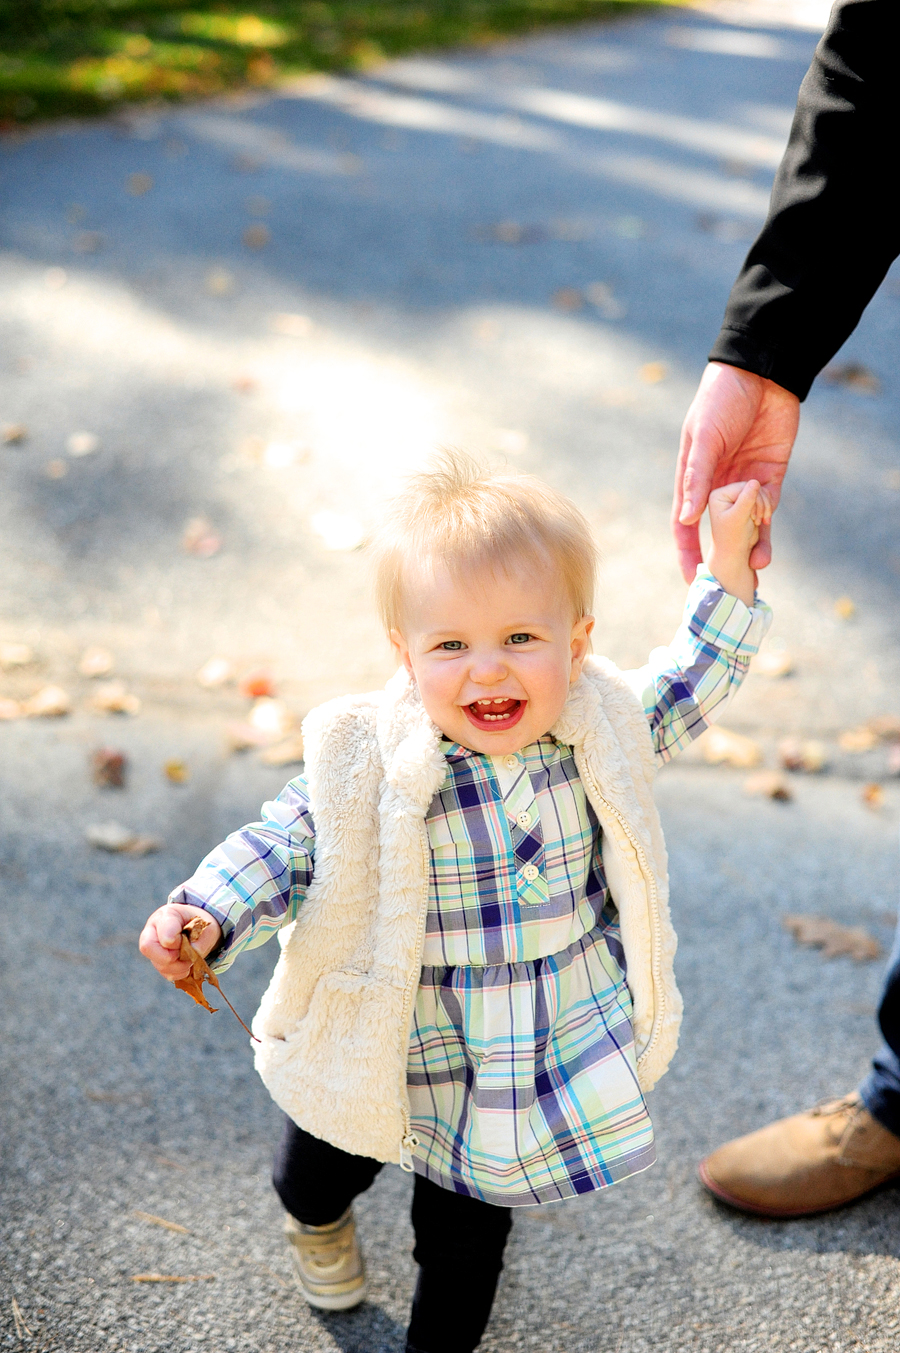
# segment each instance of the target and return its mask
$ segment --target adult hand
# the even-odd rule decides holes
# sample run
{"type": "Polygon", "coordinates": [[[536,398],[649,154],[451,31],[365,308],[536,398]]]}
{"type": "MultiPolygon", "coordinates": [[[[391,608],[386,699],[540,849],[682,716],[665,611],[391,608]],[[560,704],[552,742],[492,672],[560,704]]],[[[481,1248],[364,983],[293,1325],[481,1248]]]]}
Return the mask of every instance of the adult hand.
{"type": "MultiPolygon", "coordinates": [[[[712,489],[734,482],[758,480],[771,510],[776,509],[799,423],[799,400],[795,395],[762,376],[720,363],[708,363],[684,422],[675,480],[672,525],[684,578],[690,583],[702,558],[699,540],[699,524],[712,489]]],[[[750,567],[761,570],[771,561],[770,526],[766,521],[759,527],[759,539],[750,557],[750,567]]]]}

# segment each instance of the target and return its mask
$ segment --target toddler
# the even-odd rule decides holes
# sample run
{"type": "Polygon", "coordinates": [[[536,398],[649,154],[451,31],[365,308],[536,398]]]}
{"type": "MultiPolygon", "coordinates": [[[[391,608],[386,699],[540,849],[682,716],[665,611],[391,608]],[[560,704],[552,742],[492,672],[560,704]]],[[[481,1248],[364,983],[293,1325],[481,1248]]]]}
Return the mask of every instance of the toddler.
{"type": "Polygon", "coordinates": [[[595,551],[588,525],[573,503],[529,475],[483,472],[463,457],[449,456],[434,471],[416,476],[392,506],[372,548],[379,605],[400,666],[383,691],[329,701],[305,720],[306,766],[255,823],[230,836],[146,923],[140,949],[166,978],[179,979],[189,966],[178,960],[181,929],[196,915],[211,921],[196,943],[218,973],[277,931],[283,950],[254,1024],[257,1069],[287,1119],[274,1173],[299,1286],[311,1306],[345,1310],[365,1299],[365,1275],[351,1205],[387,1161],[415,1174],[412,1209],[418,1277],[405,1353],[472,1353],[488,1321],[514,1208],[565,1199],[619,1182],[654,1163],[653,1131],[644,1099],[675,1052],[682,1004],[672,975],[676,939],[669,919],[665,845],[651,790],[655,766],[702,733],[739,685],[770,621],[747,560],[769,506],[757,481],[720,488],[709,497],[713,550],[689,591],[682,625],[670,647],[655,649],[647,666],[628,674],[590,653],[595,551]]]}

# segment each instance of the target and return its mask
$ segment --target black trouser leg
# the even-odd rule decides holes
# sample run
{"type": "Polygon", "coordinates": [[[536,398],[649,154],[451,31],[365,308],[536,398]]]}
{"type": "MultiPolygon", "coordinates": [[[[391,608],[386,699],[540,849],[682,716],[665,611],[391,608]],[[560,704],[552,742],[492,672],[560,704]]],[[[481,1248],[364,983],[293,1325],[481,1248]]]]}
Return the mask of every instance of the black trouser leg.
{"type": "Polygon", "coordinates": [[[416,1241],[413,1255],[420,1268],[408,1334],[407,1353],[471,1353],[478,1345],[488,1321],[502,1265],[502,1257],[511,1224],[510,1210],[444,1189],[417,1175],[415,1181],[412,1218],[416,1241]]]}
{"type": "Polygon", "coordinates": [[[373,1159],[348,1153],[306,1132],[286,1118],[284,1133],[276,1155],[273,1173],[273,1184],[285,1208],[301,1223],[314,1226],[327,1225],[339,1219],[357,1196],[369,1188],[382,1167],[382,1163],[373,1159]]]}

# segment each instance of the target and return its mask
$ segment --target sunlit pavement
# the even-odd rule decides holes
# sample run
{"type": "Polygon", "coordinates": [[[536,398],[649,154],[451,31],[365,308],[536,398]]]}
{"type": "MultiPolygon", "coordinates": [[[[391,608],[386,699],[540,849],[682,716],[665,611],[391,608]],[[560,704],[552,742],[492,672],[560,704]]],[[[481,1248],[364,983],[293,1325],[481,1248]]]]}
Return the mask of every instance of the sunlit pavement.
{"type": "MultiPolygon", "coordinates": [[[[355,79],[308,79],[281,93],[53,128],[0,143],[2,262],[0,424],[28,430],[0,447],[0,644],[30,645],[37,661],[0,673],[0,698],[23,701],[51,683],[72,697],[70,717],[1,722],[3,938],[3,1249],[7,1346],[73,1350],[400,1351],[413,1273],[403,1177],[388,1169],[359,1207],[373,1300],[350,1317],[313,1317],[293,1291],[267,1171],[278,1120],[253,1072],[244,1034],[225,1009],[215,1021],[154,978],[132,946],[143,917],[213,844],[292,774],[227,750],[227,728],[250,708],[233,686],[202,690],[193,675],[212,656],[273,672],[278,695],[296,715],[328,695],[379,684],[391,667],[369,605],[363,540],[398,476],[450,444],[538,471],[571,493],[595,523],[605,558],[597,608],[600,650],[629,665],[671,634],[684,599],[665,525],[678,430],[744,251],[759,224],[815,37],[815,6],[736,3],[711,12],[676,10],[462,53],[397,62],[355,79]],[[91,644],[115,654],[114,673],[143,703],[134,717],[91,712],[97,683],[76,669],[91,644]],[[161,852],[140,858],[91,850],[84,829],[111,819],[164,840],[161,852]],[[126,789],[95,788],[87,759],[102,744],[129,754],[126,789]],[[184,761],[191,778],[176,786],[162,775],[166,760],[184,761]],[[133,1282],[146,1273],[201,1279],[189,1284],[133,1282]]],[[[810,399],[776,532],[776,563],[761,589],[777,610],[773,636],[796,669],[780,681],[752,674],[726,722],[757,739],[769,766],[785,733],[823,741],[830,772],[792,778],[793,803],[745,797],[744,774],[690,760],[661,776],[687,1014],[680,1056],[653,1099],[660,1163],[642,1178],[575,1203],[521,1214],[485,1352],[636,1353],[640,1350],[895,1350],[898,1340],[897,1196],[890,1192],[817,1222],[762,1224],[726,1214],[701,1195],[692,1175],[698,1157],[725,1137],[855,1084],[873,1047],[878,968],[795,948],[779,924],[783,912],[818,913],[865,926],[886,946],[895,903],[898,788],[884,745],[853,754],[838,734],[898,706],[899,275],[889,277],[840,359],[874,373],[879,393],[821,380],[810,399]],[[883,783],[883,806],[866,807],[862,787],[883,783]]],[[[275,959],[270,946],[227,975],[226,993],[249,1013],[275,959]]]]}

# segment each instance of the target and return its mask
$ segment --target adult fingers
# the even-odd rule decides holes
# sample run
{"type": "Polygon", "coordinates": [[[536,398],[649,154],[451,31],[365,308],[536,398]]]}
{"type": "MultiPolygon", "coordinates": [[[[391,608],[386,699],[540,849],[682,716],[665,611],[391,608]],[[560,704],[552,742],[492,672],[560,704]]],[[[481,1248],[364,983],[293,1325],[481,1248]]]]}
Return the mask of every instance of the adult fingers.
{"type": "Polygon", "coordinates": [[[673,524],[673,531],[679,563],[684,580],[688,583],[693,582],[698,564],[703,562],[700,545],[699,528],[697,524],[686,525],[676,520],[673,524]]]}

